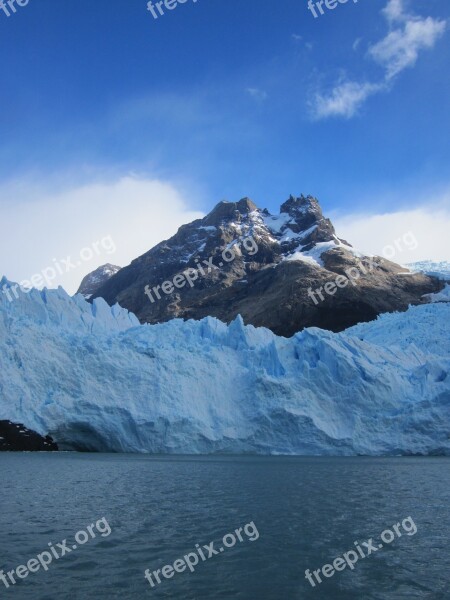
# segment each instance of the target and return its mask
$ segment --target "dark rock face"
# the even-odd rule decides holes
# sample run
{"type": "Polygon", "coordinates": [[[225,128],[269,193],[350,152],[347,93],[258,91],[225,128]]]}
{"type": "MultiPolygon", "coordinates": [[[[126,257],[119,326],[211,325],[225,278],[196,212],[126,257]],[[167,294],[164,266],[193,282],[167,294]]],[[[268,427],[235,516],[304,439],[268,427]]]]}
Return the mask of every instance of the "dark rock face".
{"type": "MultiPolygon", "coordinates": [[[[337,240],[335,230],[330,220],[324,217],[320,206],[318,200],[310,196],[297,198],[291,196],[288,200],[280,206],[280,214],[287,214],[291,217],[290,228],[294,233],[310,232],[302,238],[303,251],[309,251],[316,243],[329,241],[335,239],[337,240]],[[313,231],[309,232],[312,227],[313,231]]],[[[339,240],[343,243],[350,245],[343,240],[339,240]]],[[[296,245],[294,239],[294,246],[296,245]]]]}
{"type": "Polygon", "coordinates": [[[260,210],[248,197],[236,202],[220,202],[206,217],[181,227],[171,239],[162,242],[111,277],[96,290],[93,297],[102,297],[110,304],[118,303],[136,314],[142,323],[158,323],[174,318],[197,319],[211,315],[229,323],[240,313],[245,323],[269,328],[278,335],[291,336],[305,327],[315,326],[334,331],[340,331],[356,323],[371,320],[382,312],[406,310],[409,305],[423,303],[422,295],[440,290],[444,285],[427,275],[404,273],[408,270],[378,256],[377,261],[359,255],[346,241],[338,238],[330,220],[324,217],[317,199],[310,196],[291,197],[282,205],[280,215],[272,215],[266,210],[260,210]],[[198,269],[198,265],[211,260],[213,267],[197,278],[192,286],[186,285],[167,294],[160,291],[160,300],[153,294],[151,299],[143,292],[173,279],[188,269],[198,269]],[[231,262],[223,262],[222,253],[225,248],[250,237],[256,242],[257,252],[241,247],[231,262]],[[342,275],[348,284],[338,287],[332,284],[342,275]],[[351,268],[354,278],[345,274],[351,268]]]}
{"type": "Polygon", "coordinates": [[[13,423],[6,420],[0,420],[0,451],[58,451],[58,446],[49,435],[44,437],[20,424],[13,423]]]}
{"type": "Polygon", "coordinates": [[[88,300],[96,291],[101,286],[120,270],[122,268],[108,263],[101,266],[84,277],[77,292],[77,293],[82,294],[88,300]]]}

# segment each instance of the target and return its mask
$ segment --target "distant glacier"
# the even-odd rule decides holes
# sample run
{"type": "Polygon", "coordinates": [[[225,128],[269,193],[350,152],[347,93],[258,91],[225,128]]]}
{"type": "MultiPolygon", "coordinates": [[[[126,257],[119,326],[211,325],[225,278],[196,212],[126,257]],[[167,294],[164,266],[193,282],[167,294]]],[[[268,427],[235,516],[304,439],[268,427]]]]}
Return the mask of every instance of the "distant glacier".
{"type": "Polygon", "coordinates": [[[157,325],[140,325],[136,317],[117,305],[111,308],[100,298],[89,304],[79,295],[72,298],[61,288],[57,290],[32,291],[11,302],[0,293],[0,418],[22,423],[43,435],[50,434],[62,449],[148,453],[247,453],[301,455],[349,455],[450,454],[450,304],[438,303],[414,307],[403,313],[386,314],[372,322],[359,325],[338,334],[310,327],[288,339],[276,336],[267,329],[244,325],[240,316],[228,326],[213,318],[184,322],[178,319],[157,325]]]}
{"type": "Polygon", "coordinates": [[[421,261],[410,263],[405,266],[414,272],[421,272],[428,275],[432,276],[445,281],[450,281],[450,261],[440,261],[424,260],[426,261],[421,261]]]}

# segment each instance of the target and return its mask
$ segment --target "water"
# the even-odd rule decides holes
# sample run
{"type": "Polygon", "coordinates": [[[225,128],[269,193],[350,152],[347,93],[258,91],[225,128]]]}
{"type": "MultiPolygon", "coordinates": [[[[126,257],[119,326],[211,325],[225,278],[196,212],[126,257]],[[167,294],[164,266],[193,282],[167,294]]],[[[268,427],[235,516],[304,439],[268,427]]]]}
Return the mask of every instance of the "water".
{"type": "Polygon", "coordinates": [[[75,533],[105,516],[112,530],[107,538],[100,535],[50,565],[48,570],[32,573],[7,589],[0,581],[1,598],[42,600],[139,599],[158,598],[188,600],[234,599],[239,600],[281,600],[314,599],[327,600],[405,599],[426,598],[431,600],[450,599],[450,459],[441,458],[366,459],[362,458],[202,457],[151,457],[147,456],[55,453],[51,454],[1,454],[0,459],[0,567],[9,571],[64,539],[73,540],[75,533]],[[381,532],[411,515],[417,527],[416,535],[405,535],[357,563],[353,571],[348,568],[312,587],[305,578],[305,569],[317,570],[360,543],[380,536],[381,532]],[[195,550],[195,544],[206,545],[214,540],[217,549],[224,535],[253,521],[260,537],[252,543],[242,531],[243,541],[204,562],[200,560],[193,573],[187,570],[153,587],[144,579],[144,569],[155,571],[195,550]]]}

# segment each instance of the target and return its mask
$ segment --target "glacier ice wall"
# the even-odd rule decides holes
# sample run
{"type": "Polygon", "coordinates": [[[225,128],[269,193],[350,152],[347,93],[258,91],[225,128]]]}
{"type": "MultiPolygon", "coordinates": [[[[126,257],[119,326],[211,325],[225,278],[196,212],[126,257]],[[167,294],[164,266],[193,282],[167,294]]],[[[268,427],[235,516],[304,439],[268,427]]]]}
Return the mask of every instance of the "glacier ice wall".
{"type": "Polygon", "coordinates": [[[72,298],[62,290],[32,291],[11,302],[0,292],[0,418],[20,422],[42,434],[50,433],[62,448],[105,451],[167,453],[251,452],[255,453],[366,455],[450,453],[450,305],[438,303],[411,308],[405,313],[388,314],[339,334],[310,328],[289,339],[278,337],[265,329],[245,326],[239,317],[228,326],[211,317],[198,321],[175,320],[159,325],[140,325],[136,317],[117,305],[111,308],[100,298],[90,305],[80,296],[72,298]]]}

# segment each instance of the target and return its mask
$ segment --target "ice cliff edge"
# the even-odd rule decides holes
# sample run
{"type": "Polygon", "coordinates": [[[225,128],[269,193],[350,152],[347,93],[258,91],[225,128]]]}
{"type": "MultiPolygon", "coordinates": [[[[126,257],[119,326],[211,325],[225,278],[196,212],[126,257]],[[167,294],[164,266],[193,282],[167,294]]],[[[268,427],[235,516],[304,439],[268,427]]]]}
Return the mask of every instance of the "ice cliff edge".
{"type": "Polygon", "coordinates": [[[72,299],[62,289],[33,291],[11,302],[0,293],[0,418],[22,423],[43,435],[50,434],[62,449],[164,453],[208,453],[212,452],[322,455],[450,454],[450,305],[441,303],[410,308],[406,313],[385,314],[373,322],[359,325],[338,334],[310,327],[288,339],[277,336],[267,329],[244,325],[240,316],[228,326],[213,318],[185,322],[176,319],[159,325],[140,325],[136,317],[118,306],[110,307],[100,299],[89,305],[80,295],[72,299]]]}

